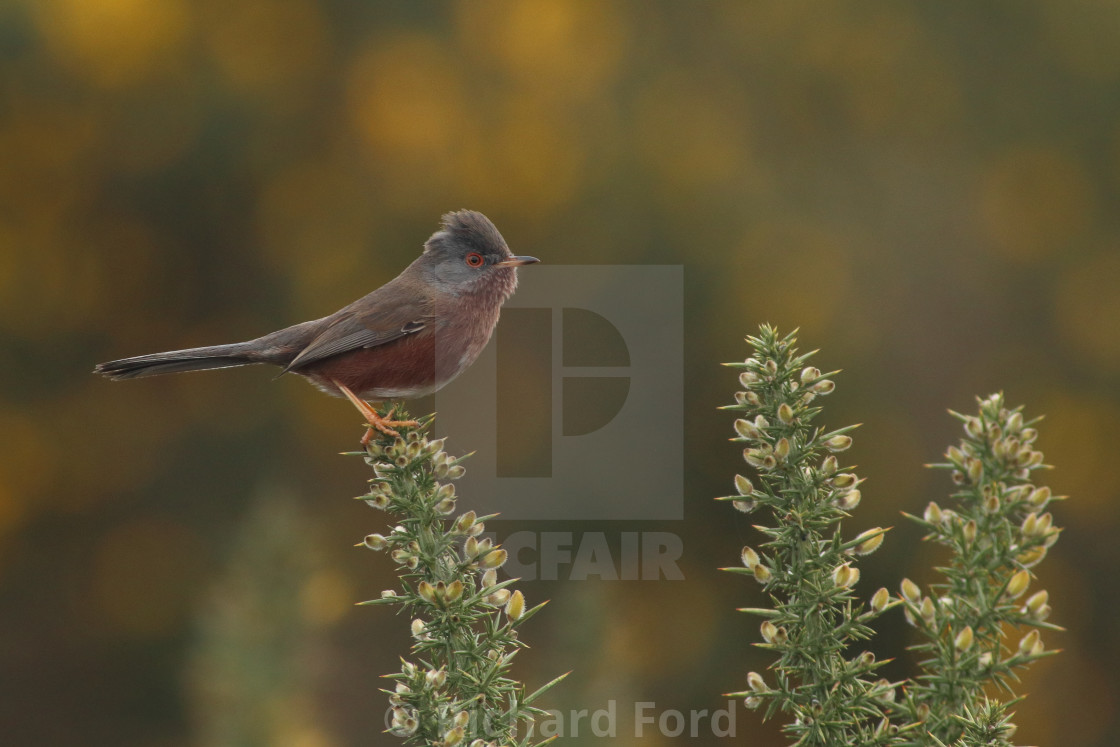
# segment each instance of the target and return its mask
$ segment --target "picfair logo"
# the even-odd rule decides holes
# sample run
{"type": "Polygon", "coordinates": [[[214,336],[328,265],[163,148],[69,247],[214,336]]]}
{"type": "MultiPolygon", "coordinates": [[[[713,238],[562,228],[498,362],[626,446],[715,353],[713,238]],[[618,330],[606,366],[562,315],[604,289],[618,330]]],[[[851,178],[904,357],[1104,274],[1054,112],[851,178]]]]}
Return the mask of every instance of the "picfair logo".
{"type": "Polygon", "coordinates": [[[484,512],[500,511],[503,519],[680,519],[683,512],[683,268],[678,266],[539,266],[521,275],[519,289],[506,305],[494,339],[472,367],[436,395],[438,433],[450,436],[453,450],[476,450],[458,487],[484,512]]]}

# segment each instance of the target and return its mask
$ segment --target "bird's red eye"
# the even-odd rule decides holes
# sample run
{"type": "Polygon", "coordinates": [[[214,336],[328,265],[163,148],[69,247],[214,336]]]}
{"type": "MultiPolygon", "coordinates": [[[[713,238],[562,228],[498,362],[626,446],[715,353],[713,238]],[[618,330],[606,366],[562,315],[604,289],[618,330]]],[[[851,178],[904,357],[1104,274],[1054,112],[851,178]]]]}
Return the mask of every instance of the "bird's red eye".
{"type": "Polygon", "coordinates": [[[467,254],[465,260],[470,267],[481,267],[484,263],[484,259],[482,255],[477,252],[472,252],[467,254]]]}

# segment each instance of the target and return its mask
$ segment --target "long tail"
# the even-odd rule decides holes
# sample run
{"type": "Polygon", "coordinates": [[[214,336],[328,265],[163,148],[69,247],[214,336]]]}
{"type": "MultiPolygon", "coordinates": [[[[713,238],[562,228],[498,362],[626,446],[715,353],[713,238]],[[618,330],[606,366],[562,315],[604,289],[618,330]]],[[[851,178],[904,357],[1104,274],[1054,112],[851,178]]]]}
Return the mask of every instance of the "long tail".
{"type": "Polygon", "coordinates": [[[252,354],[250,343],[236,343],[230,344],[164,352],[134,357],[98,364],[93,371],[114,380],[120,380],[171,373],[240,366],[261,362],[260,357],[252,354]]]}

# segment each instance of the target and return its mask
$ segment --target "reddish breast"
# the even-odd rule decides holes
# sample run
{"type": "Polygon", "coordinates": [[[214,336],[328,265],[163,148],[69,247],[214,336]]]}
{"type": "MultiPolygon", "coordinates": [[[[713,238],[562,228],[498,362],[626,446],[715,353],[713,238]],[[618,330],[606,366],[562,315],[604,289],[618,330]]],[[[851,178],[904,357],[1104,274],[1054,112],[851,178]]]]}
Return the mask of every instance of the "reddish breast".
{"type": "Polygon", "coordinates": [[[304,376],[325,392],[337,396],[341,394],[334,382],[340,382],[364,399],[410,398],[425,395],[435,390],[436,375],[435,334],[426,330],[380,346],[349,351],[316,363],[294,372],[304,376]]]}

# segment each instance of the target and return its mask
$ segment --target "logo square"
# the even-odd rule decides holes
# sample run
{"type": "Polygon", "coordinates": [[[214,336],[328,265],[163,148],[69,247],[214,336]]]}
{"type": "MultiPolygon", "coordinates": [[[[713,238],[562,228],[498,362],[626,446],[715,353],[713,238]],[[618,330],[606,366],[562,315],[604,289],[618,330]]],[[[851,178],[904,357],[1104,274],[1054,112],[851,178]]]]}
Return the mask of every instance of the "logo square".
{"type": "Polygon", "coordinates": [[[683,515],[683,266],[553,266],[543,265],[521,272],[518,292],[507,302],[493,340],[473,365],[436,395],[437,434],[449,437],[457,449],[475,449],[459,487],[480,513],[501,512],[501,519],[628,520],[682,519],[683,515]]]}

